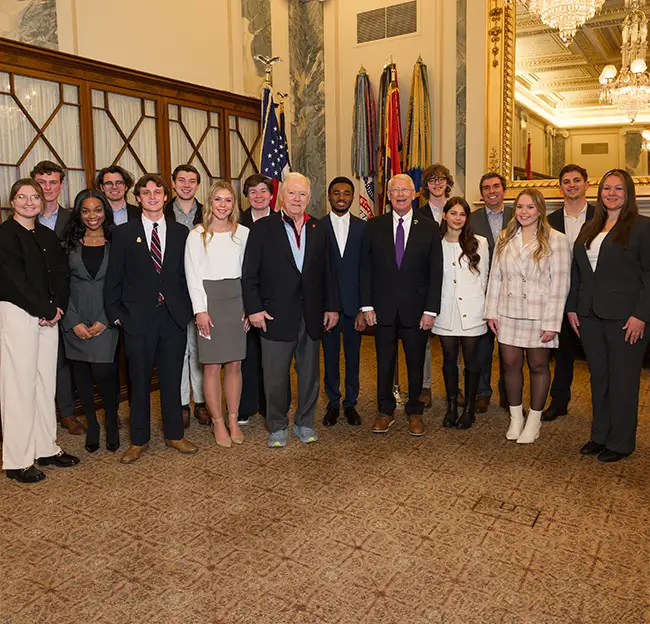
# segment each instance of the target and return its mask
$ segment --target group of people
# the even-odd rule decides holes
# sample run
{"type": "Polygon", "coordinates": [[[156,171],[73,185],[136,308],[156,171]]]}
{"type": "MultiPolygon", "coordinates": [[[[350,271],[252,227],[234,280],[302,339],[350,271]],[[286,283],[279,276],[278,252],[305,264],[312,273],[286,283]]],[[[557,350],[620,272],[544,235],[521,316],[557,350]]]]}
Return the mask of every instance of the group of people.
{"type": "Polygon", "coordinates": [[[485,206],[473,212],[462,197],[450,197],[454,181],[448,169],[439,163],[424,171],[420,208],[412,178],[400,173],[387,184],[391,210],[366,222],[350,214],[356,186],[347,177],[334,178],[327,189],[331,212],[321,221],[309,215],[310,181],[297,172],[284,179],[272,210],[274,183],[260,173],[249,177],[242,188],[251,208],[240,213],[234,188],[222,180],[211,185],[205,207],[195,199],[202,179],[193,165],[180,165],[172,174],[174,198],[161,177],[149,174],[137,180],[117,164],[99,171],[94,188],[80,191],[70,212],[58,204],[65,173],[56,163],[44,161],[10,189],[13,217],[0,225],[0,405],[3,429],[3,470],[19,482],[39,482],[46,475],[34,465],[68,467],[80,461],[57,447],[55,405],[68,432],[85,435],[89,454],[100,449],[100,427],[95,411],[94,385],[99,389],[105,414],[105,448],[119,450],[119,358],[122,343],[129,371],[130,443],[120,462],[133,464],[146,451],[150,438],[150,397],[153,368],[157,368],[165,444],[187,455],[199,451],[184,435],[193,415],[201,425],[211,425],[216,444],[224,448],[245,441],[241,427],[258,412],[266,418],[268,447],[284,447],[289,440],[290,368],[295,359],[298,396],[292,431],[305,445],[319,440],[314,424],[320,385],[320,344],[324,355],[324,387],[328,402],[322,425],[329,428],[337,424],[341,408],[351,427],[363,424],[358,409],[361,335],[371,327],[377,357],[377,413],[371,431],[385,434],[394,422],[396,399],[393,386],[399,339],[403,343],[408,375],[408,434],[424,436],[424,409],[431,405],[430,336],[440,337],[447,407],[442,426],[467,430],[490,403],[494,337],[499,341],[500,403],[511,412],[506,438],[525,445],[538,439],[542,424],[567,413],[577,342],[581,342],[591,371],[593,406],[592,436],[580,453],[617,462],[634,451],[641,366],[646,345],[645,323],[650,317],[650,276],[649,219],[638,214],[633,181],[624,170],[612,170],[600,181],[596,206],[586,203],[587,172],[578,165],[566,165],[558,178],[565,206],[548,216],[543,195],[533,188],[519,192],[512,209],[505,207],[506,181],[497,173],[486,173],[479,183],[485,206]],[[522,403],[524,355],[530,371],[530,405],[525,416],[522,403]],[[73,416],[76,394],[82,406],[87,425],[73,416]],[[343,390],[340,378],[341,338],[345,363],[343,390]],[[557,361],[552,385],[549,362],[552,351],[557,361]],[[460,351],[464,365],[464,394],[460,389],[460,351]],[[125,200],[131,187],[138,206],[125,200]],[[221,368],[227,415],[222,409],[221,368]],[[551,403],[544,411],[550,387],[551,403]]]}

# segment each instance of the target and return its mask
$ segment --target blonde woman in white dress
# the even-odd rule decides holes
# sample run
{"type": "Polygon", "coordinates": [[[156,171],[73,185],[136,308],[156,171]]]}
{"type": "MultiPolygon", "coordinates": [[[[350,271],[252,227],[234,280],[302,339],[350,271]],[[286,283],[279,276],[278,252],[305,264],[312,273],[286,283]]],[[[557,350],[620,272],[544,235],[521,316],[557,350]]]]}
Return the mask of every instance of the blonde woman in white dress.
{"type": "Polygon", "coordinates": [[[480,371],[477,349],[480,337],[488,331],[483,315],[489,266],[489,246],[486,238],[474,234],[471,225],[471,209],[462,197],[451,197],[443,208],[441,227],[443,258],[443,277],[440,313],[436,316],[432,333],[439,336],[443,353],[443,374],[447,397],[448,408],[443,420],[443,427],[465,429],[472,427],[475,417],[475,407],[480,371]],[[458,390],[459,386],[458,357],[461,345],[465,364],[465,404],[462,415],[458,418],[458,390]]]}
{"type": "Polygon", "coordinates": [[[524,444],[532,443],[538,438],[541,427],[541,416],[550,386],[549,360],[552,349],[557,347],[571,276],[571,251],[567,237],[550,227],[546,215],[546,205],[542,194],[537,189],[524,189],[515,199],[515,216],[501,233],[496,244],[487,292],[485,314],[488,324],[498,338],[503,366],[511,421],[505,438],[524,444]],[[530,370],[530,407],[525,426],[522,406],[524,353],[530,370]]]}

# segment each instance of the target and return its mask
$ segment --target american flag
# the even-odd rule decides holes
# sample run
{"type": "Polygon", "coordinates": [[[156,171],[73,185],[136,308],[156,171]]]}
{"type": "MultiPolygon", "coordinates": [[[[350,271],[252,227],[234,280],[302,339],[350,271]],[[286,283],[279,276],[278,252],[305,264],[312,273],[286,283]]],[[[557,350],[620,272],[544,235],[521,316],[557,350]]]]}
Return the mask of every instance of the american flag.
{"type": "Polygon", "coordinates": [[[263,127],[263,139],[260,172],[273,180],[274,192],[271,205],[274,209],[278,192],[279,184],[290,170],[286,139],[283,135],[282,128],[276,115],[272,91],[269,87],[265,87],[263,97],[262,111],[263,127]]]}

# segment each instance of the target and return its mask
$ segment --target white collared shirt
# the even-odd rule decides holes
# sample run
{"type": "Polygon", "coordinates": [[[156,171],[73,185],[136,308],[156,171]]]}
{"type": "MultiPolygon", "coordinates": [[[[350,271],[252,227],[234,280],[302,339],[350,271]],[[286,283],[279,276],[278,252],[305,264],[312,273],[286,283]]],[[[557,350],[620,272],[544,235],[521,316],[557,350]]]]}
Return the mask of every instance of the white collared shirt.
{"type": "MultiPolygon", "coordinates": [[[[163,216],[158,222],[158,233],[160,242],[162,258],[164,258],[166,243],[166,219],[163,216]]],[[[154,222],[149,219],[143,214],[141,218],[145,233],[148,248],[151,249],[151,242],[154,222]]]]}
{"type": "Polygon", "coordinates": [[[261,216],[257,216],[256,211],[251,208],[251,217],[253,222],[255,222],[260,219],[264,218],[270,215],[271,211],[270,207],[269,206],[266,210],[265,214],[261,216]]]}
{"type": "Polygon", "coordinates": [[[429,203],[428,206],[435,221],[439,224],[440,226],[442,217],[443,211],[443,207],[437,207],[429,203]]]}
{"type": "Polygon", "coordinates": [[[349,233],[350,223],[350,215],[349,211],[341,216],[332,211],[330,214],[331,222],[337,244],[341,257],[343,257],[349,233]]]}
{"type": "MultiPolygon", "coordinates": [[[[405,249],[407,244],[412,222],[413,218],[413,210],[411,209],[402,217],[403,221],[404,237],[404,241],[405,249]]],[[[400,217],[395,210],[392,211],[393,219],[393,238],[395,243],[397,229],[399,222],[400,217]]]]}
{"type": "Polygon", "coordinates": [[[573,217],[567,214],[565,209],[563,208],[564,223],[565,229],[565,233],[569,241],[572,250],[580,231],[586,220],[587,208],[587,204],[586,201],[583,208],[580,212],[577,217],[573,217]]]}

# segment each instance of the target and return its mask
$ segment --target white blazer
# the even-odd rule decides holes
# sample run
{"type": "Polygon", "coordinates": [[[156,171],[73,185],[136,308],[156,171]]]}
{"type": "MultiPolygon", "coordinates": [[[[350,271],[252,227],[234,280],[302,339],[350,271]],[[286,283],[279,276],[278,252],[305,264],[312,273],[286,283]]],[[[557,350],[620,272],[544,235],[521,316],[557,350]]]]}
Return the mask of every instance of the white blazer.
{"type": "Polygon", "coordinates": [[[476,234],[479,245],[477,250],[480,256],[478,267],[479,273],[470,271],[469,262],[465,255],[460,261],[456,254],[457,247],[449,243],[443,238],[442,244],[443,252],[443,276],[440,313],[436,317],[434,326],[446,330],[452,330],[454,306],[458,306],[463,330],[468,330],[486,324],[483,315],[485,300],[485,292],[488,280],[489,262],[489,246],[486,238],[476,234]]]}

